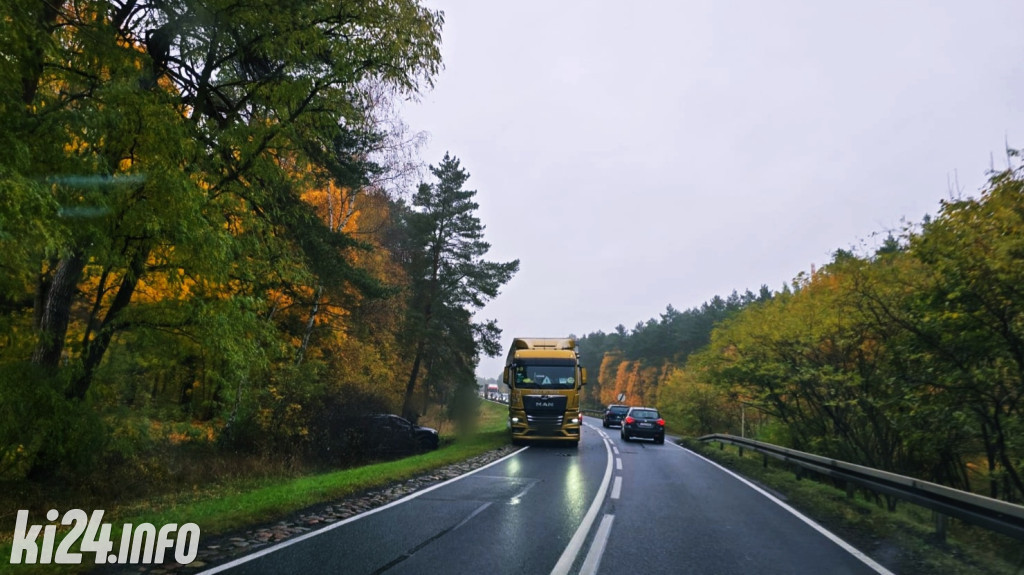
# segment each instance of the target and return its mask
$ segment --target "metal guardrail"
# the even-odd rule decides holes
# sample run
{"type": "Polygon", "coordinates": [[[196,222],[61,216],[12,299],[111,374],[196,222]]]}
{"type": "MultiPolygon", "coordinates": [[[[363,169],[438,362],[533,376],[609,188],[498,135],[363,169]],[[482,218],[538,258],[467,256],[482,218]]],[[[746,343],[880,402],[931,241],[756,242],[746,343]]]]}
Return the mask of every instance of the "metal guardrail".
{"type": "MultiPolygon", "coordinates": [[[[750,449],[819,473],[870,489],[876,492],[895,496],[934,511],[943,516],[954,517],[1024,541],[1024,506],[1019,505],[913,478],[757,441],[725,434],[713,434],[698,438],[702,442],[714,441],[736,445],[742,448],[750,449]]],[[[936,518],[940,537],[945,537],[945,520],[936,518]]]]}

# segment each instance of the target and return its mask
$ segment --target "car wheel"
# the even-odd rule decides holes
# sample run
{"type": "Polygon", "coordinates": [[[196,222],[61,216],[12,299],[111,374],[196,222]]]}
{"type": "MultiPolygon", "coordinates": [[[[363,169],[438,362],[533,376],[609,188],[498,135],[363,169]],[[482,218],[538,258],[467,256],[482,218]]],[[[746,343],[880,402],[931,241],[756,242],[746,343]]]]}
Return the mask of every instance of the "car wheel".
{"type": "Polygon", "coordinates": [[[609,428],[609,424],[607,422],[603,422],[603,427],[605,428],[609,428]]]}
{"type": "Polygon", "coordinates": [[[664,444],[664,436],[660,436],[656,438],[655,439],[655,443],[658,444],[664,444]]]}
{"type": "Polygon", "coordinates": [[[621,437],[624,441],[629,441],[630,439],[628,435],[624,431],[620,433],[621,437]]]}

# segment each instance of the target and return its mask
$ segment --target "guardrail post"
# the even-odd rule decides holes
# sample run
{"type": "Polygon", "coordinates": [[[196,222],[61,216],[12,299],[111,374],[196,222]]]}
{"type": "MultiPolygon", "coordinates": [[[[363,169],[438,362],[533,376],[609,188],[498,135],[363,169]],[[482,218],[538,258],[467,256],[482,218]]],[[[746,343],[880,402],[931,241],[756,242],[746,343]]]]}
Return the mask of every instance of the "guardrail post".
{"type": "Polygon", "coordinates": [[[845,487],[846,495],[848,499],[855,499],[855,484],[851,481],[847,481],[845,487]]]}
{"type": "Polygon", "coordinates": [[[763,468],[767,469],[769,463],[768,456],[765,452],[765,454],[763,454],[763,468]]]}
{"type": "Polygon", "coordinates": [[[797,481],[798,481],[802,480],[804,475],[804,470],[802,466],[797,465],[795,471],[795,476],[797,481]]]}
{"type": "Polygon", "coordinates": [[[740,458],[742,458],[744,454],[744,448],[741,446],[739,446],[738,449],[738,453],[740,458]]]}
{"type": "Polygon", "coordinates": [[[946,515],[933,511],[933,515],[935,524],[936,536],[940,542],[945,542],[947,533],[948,519],[946,515]]]}
{"type": "Polygon", "coordinates": [[[724,451],[725,442],[720,441],[719,444],[720,450],[722,450],[724,451]]]}

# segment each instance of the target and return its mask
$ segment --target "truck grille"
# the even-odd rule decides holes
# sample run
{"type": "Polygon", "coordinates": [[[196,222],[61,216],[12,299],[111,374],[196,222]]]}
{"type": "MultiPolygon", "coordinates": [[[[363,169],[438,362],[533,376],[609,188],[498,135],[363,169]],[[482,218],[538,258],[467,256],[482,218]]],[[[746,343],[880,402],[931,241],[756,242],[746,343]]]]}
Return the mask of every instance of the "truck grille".
{"type": "Polygon", "coordinates": [[[527,414],[527,421],[530,425],[561,428],[563,421],[563,415],[559,414],[555,415],[535,415],[527,414]]]}

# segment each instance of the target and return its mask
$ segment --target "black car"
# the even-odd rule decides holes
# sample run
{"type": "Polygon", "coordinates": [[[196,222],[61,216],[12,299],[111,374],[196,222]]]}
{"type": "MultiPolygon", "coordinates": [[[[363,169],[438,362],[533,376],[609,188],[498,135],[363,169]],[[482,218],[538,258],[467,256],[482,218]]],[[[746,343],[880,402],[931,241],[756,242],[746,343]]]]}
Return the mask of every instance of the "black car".
{"type": "Polygon", "coordinates": [[[621,430],[621,439],[628,441],[634,438],[640,437],[653,439],[656,444],[663,444],[665,435],[664,421],[656,408],[646,407],[633,407],[628,410],[623,420],[621,430]]]}
{"type": "Polygon", "coordinates": [[[630,406],[614,404],[607,406],[603,418],[603,427],[607,428],[616,425],[621,425],[623,419],[630,406]]]}
{"type": "Polygon", "coordinates": [[[356,441],[364,448],[375,454],[404,454],[437,449],[439,445],[439,435],[435,429],[416,425],[398,415],[390,414],[373,414],[359,418],[355,430],[356,441]]]}

